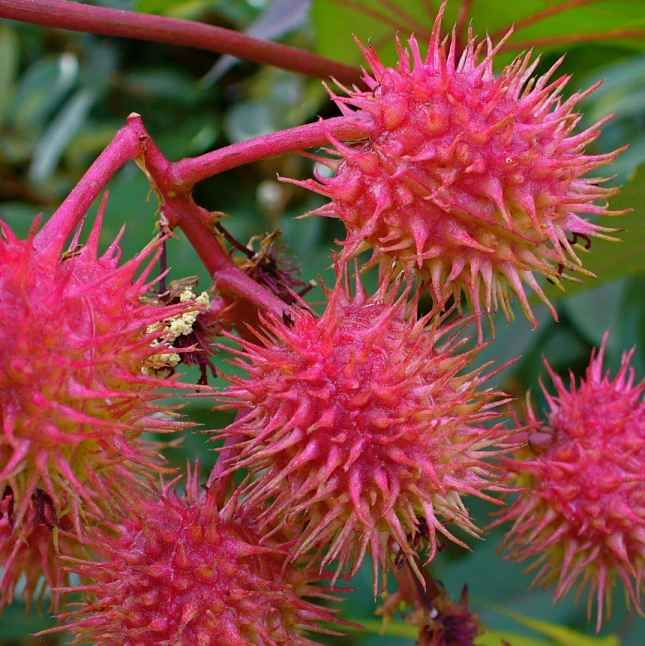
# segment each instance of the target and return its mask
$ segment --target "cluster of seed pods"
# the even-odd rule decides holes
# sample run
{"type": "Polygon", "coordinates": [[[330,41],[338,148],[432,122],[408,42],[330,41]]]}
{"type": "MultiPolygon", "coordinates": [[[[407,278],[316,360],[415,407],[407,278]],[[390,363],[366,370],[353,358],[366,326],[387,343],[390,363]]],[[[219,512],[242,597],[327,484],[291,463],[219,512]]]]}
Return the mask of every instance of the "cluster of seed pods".
{"type": "MultiPolygon", "coordinates": [[[[284,279],[277,282],[285,313],[259,312],[252,327],[236,332],[224,321],[235,306],[182,286],[166,298],[153,297],[151,274],[161,243],[153,243],[133,259],[120,264],[119,239],[100,253],[102,209],[86,240],[63,218],[54,217],[21,241],[3,224],[0,236],[0,603],[9,604],[23,575],[28,600],[51,586],[55,606],[61,593],[83,593],[81,606],[61,612],[59,630],[70,630],[79,641],[113,644],[313,644],[311,634],[350,627],[321,600],[336,599],[339,581],[351,578],[370,555],[375,595],[384,590],[393,571],[400,578],[402,599],[411,579],[440,599],[426,571],[445,540],[467,547],[468,538],[482,535],[467,507],[471,495],[503,506],[496,523],[514,522],[505,540],[511,558],[537,558],[538,581],[555,584],[558,599],[578,583],[596,606],[598,630],[617,581],[638,611],[645,574],[645,386],[636,382],[628,353],[614,378],[603,369],[606,336],[581,382],[567,386],[554,372],[549,417],[542,422],[527,405],[522,423],[508,415],[509,397],[487,383],[503,366],[474,366],[485,343],[482,319],[500,308],[510,317],[514,298],[535,324],[526,285],[553,310],[538,280],[559,281],[571,272],[585,272],[575,248],[577,240],[612,232],[584,215],[614,215],[605,202],[616,191],[586,173],[613,160],[620,151],[595,156],[584,151],[599,135],[602,122],[578,133],[575,106],[586,93],[561,98],[567,77],[555,78],[558,63],[538,78],[531,78],[539,62],[527,53],[496,74],[492,62],[499,46],[472,38],[460,48],[455,33],[443,38],[440,10],[425,55],[412,37],[394,67],[384,66],[370,47],[363,50],[372,72],[364,74],[364,86],[332,97],[346,118],[360,114],[367,125],[360,141],[348,145],[328,129],[331,174],[296,182],[331,199],[313,214],[340,218],[348,232],[336,260],[336,283],[325,290],[325,310],[317,317],[284,279]],[[150,433],[174,433],[189,426],[164,399],[169,390],[186,391],[173,369],[185,356],[227,350],[237,368],[224,374],[229,386],[216,391],[202,383],[199,395],[236,414],[232,424],[211,434],[225,445],[203,491],[197,467],[189,467],[183,494],[175,479],[159,488],[155,479],[170,471],[150,433]],[[372,268],[379,273],[378,287],[370,294],[361,276],[372,268]],[[245,469],[244,482],[233,488],[231,475],[245,469]],[[366,249],[373,254],[364,266],[356,260],[366,249]],[[227,341],[210,345],[216,333],[227,341]],[[475,323],[477,340],[467,338],[475,323]],[[421,312],[427,295],[433,305],[421,312]]],[[[464,602],[444,610],[469,640],[478,632],[464,602]]]]}

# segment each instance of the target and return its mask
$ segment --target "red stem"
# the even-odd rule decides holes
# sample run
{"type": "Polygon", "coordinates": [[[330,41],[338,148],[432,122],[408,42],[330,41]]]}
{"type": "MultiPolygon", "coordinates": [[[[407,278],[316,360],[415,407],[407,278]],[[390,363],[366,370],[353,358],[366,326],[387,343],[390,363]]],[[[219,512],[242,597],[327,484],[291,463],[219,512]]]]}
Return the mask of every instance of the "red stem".
{"type": "Polygon", "coordinates": [[[227,170],[265,158],[292,151],[325,145],[328,141],[328,133],[332,133],[337,138],[343,140],[361,139],[365,136],[371,125],[369,115],[357,112],[355,116],[334,118],[288,129],[231,145],[194,158],[183,159],[174,164],[172,170],[172,178],[174,186],[182,190],[189,190],[197,182],[227,170]]]}
{"type": "Polygon", "coordinates": [[[49,246],[53,254],[57,256],[61,253],[67,240],[73,231],[80,223],[86,212],[96,198],[101,193],[115,173],[124,165],[137,157],[140,151],[139,141],[136,135],[129,127],[128,125],[119,130],[111,142],[93,163],[52,216],[34,238],[34,245],[41,249],[49,246]]]}
{"type": "Polygon", "coordinates": [[[213,278],[214,283],[222,293],[242,297],[257,306],[265,309],[280,317],[288,310],[288,306],[270,291],[256,282],[236,266],[220,243],[210,224],[209,213],[197,205],[189,192],[181,191],[173,184],[173,165],[163,154],[147,132],[140,115],[133,113],[128,118],[127,125],[118,131],[113,140],[95,161],[35,238],[34,244],[41,249],[47,248],[55,255],[60,255],[68,238],[81,221],[88,209],[118,170],[129,161],[139,158],[162,199],[162,210],[171,226],[179,226],[184,232],[213,278]]]}
{"type": "Polygon", "coordinates": [[[192,185],[197,181],[232,168],[272,155],[324,144],[330,132],[342,140],[362,138],[370,128],[371,121],[368,115],[360,113],[294,128],[230,146],[202,156],[173,163],[166,158],[147,131],[140,115],[133,113],[128,118],[127,125],[118,132],[112,141],[91,166],[36,237],[35,243],[39,248],[49,247],[57,256],[61,252],[67,239],[79,224],[88,209],[117,171],[128,161],[138,159],[162,199],[162,211],[171,227],[179,226],[184,232],[213,278],[215,284],[223,294],[240,297],[281,317],[288,311],[288,306],[268,289],[260,285],[241,270],[228,255],[215,232],[210,214],[194,202],[191,192],[192,185]]]}
{"type": "Polygon", "coordinates": [[[214,283],[222,293],[240,296],[280,317],[289,309],[287,305],[270,291],[256,282],[235,265],[213,231],[208,212],[196,204],[189,192],[179,191],[173,180],[173,164],[168,161],[146,130],[140,115],[132,114],[128,119],[128,127],[135,133],[140,143],[145,168],[163,200],[162,211],[172,226],[178,226],[182,229],[213,278],[214,283]]]}
{"type": "Polygon", "coordinates": [[[332,76],[344,83],[360,82],[361,70],[303,50],[252,37],[242,33],[193,21],[83,4],[66,0],[0,0],[0,17],[61,29],[164,43],[232,55],[236,57],[289,70],[311,76],[323,78],[332,76]]]}

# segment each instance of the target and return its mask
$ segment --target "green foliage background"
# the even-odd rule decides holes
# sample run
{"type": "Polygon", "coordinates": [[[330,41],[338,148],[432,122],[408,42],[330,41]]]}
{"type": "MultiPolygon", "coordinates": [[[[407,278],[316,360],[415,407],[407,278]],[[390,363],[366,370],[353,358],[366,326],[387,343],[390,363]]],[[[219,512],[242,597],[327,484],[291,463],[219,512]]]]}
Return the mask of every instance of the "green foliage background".
{"type": "MultiPolygon", "coordinates": [[[[56,31],[3,21],[0,25],[0,216],[24,235],[37,213],[50,214],[131,111],[141,112],[151,132],[170,159],[199,154],[215,147],[335,113],[319,81],[246,63],[236,65],[214,83],[206,76],[217,58],[211,54],[166,46],[56,31]]],[[[645,44],[634,39],[609,39],[586,44],[542,47],[544,68],[565,50],[564,72],[573,74],[569,92],[603,78],[606,84],[584,103],[585,124],[611,111],[617,115],[595,147],[603,152],[628,142],[631,147],[611,169],[625,189],[614,202],[616,208],[633,207],[634,213],[614,221],[622,230],[620,243],[595,242],[587,263],[599,278],[568,285],[567,295],[557,301],[561,322],[555,324],[538,305],[540,327],[533,331],[522,317],[510,324],[497,321],[497,336],[484,355],[500,362],[519,355],[520,360],[497,379],[505,388],[519,395],[530,387],[539,403],[537,380],[543,373],[542,358],[547,357],[557,370],[580,372],[605,329],[610,329],[609,364],[616,368],[621,353],[635,344],[645,348],[645,44]]],[[[639,646],[645,643],[645,622],[626,613],[622,597],[617,593],[614,615],[598,638],[585,619],[584,605],[571,599],[554,606],[549,592],[531,589],[521,566],[506,562],[498,555],[499,530],[468,552],[448,547],[440,556],[435,570],[454,596],[467,582],[474,606],[490,630],[480,644],[500,644],[503,637],[514,646],[537,644],[621,644],[639,646]],[[521,616],[548,623],[529,625],[521,616]]],[[[298,260],[305,278],[329,277],[330,248],[342,232],[334,222],[315,219],[296,221],[293,217],[321,203],[300,189],[277,183],[275,175],[306,176],[311,164],[301,157],[289,156],[265,161],[218,176],[200,186],[196,196],[202,205],[228,213],[227,226],[241,241],[279,227],[283,232],[286,249],[298,260]]],[[[391,28],[334,0],[314,0],[310,18],[283,38],[288,42],[354,64],[361,60],[351,35],[381,46],[386,59],[392,60],[391,28]]],[[[142,174],[132,164],[112,181],[106,241],[126,222],[125,253],[132,254],[154,234],[157,203],[142,174]]],[[[514,36],[515,41],[645,26],[645,2],[605,0],[547,19],[514,36]]],[[[270,2],[266,0],[108,0],[94,3],[191,18],[242,30],[249,28],[270,2]]],[[[372,631],[335,640],[336,644],[384,645],[413,644],[408,627],[393,625],[386,635],[377,635],[368,571],[360,573],[343,605],[344,615],[365,623],[372,631]]],[[[546,0],[475,0],[472,23],[477,33],[492,32],[554,3],[546,0]]],[[[45,612],[27,614],[19,602],[0,616],[0,644],[64,643],[63,637],[36,640],[28,636],[52,622],[45,612]]],[[[188,245],[179,237],[169,245],[174,277],[199,274],[204,287],[208,279],[188,245]]],[[[170,457],[179,466],[196,457],[209,468],[216,457],[201,435],[192,432],[170,457]]],[[[186,413],[209,428],[220,427],[225,420],[199,400],[187,406],[186,413]]],[[[431,0],[399,0],[395,3],[414,16],[423,30],[429,28],[431,0]]],[[[491,509],[475,503],[476,514],[484,524],[491,509]]],[[[645,356],[641,353],[635,361],[640,376],[645,372],[645,356]]],[[[456,15],[459,2],[450,0],[448,25],[456,15]]],[[[377,0],[367,1],[374,8],[383,7],[377,0]]]]}

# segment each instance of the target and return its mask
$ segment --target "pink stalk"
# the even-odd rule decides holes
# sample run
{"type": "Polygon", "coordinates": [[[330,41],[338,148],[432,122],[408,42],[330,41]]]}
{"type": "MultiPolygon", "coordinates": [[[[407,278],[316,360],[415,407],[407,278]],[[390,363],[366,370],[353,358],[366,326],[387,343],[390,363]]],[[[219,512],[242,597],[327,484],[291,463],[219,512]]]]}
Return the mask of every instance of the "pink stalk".
{"type": "Polygon", "coordinates": [[[179,190],[172,182],[173,164],[164,156],[146,130],[140,115],[132,114],[128,119],[128,126],[136,136],[140,143],[144,164],[163,201],[162,210],[171,226],[179,226],[184,232],[213,278],[215,284],[221,292],[242,297],[259,307],[266,309],[281,317],[288,308],[286,304],[266,288],[260,285],[238,268],[222,246],[211,226],[208,212],[194,203],[191,193],[179,190]]]}
{"type": "Polygon", "coordinates": [[[340,140],[350,140],[363,138],[367,133],[371,123],[368,115],[357,112],[355,116],[331,118],[273,133],[218,149],[195,158],[188,158],[174,163],[171,173],[175,187],[185,190],[190,189],[195,183],[224,171],[268,157],[303,149],[325,145],[328,141],[328,133],[340,140]]]}
{"type": "Polygon", "coordinates": [[[114,174],[126,163],[136,158],[139,153],[140,145],[135,133],[127,126],[119,130],[111,142],[93,163],[52,216],[35,237],[34,244],[39,248],[50,246],[52,253],[59,255],[72,232],[80,223],[88,208],[105,187],[114,174]]]}
{"type": "Polygon", "coordinates": [[[303,50],[251,37],[242,33],[193,21],[140,13],[61,0],[0,0],[0,17],[56,28],[82,32],[144,40],[194,48],[230,55],[255,62],[274,66],[311,76],[323,78],[332,76],[344,83],[358,82],[362,74],[359,69],[331,60],[303,50]]]}
{"type": "Polygon", "coordinates": [[[223,294],[242,298],[281,317],[288,311],[288,306],[268,289],[259,284],[238,268],[221,244],[213,228],[209,212],[197,205],[192,198],[191,189],[194,183],[223,171],[273,155],[324,144],[329,133],[343,140],[362,138],[369,128],[370,122],[368,115],[359,113],[290,129],[232,145],[199,157],[172,162],[167,159],[146,130],[140,115],[133,113],[128,118],[126,126],[119,130],[113,140],[95,161],[36,237],[35,244],[41,248],[49,246],[53,253],[60,254],[68,238],[81,221],[88,209],[118,170],[128,161],[139,159],[162,200],[162,211],[171,227],[179,226],[184,232],[211,274],[215,284],[223,294]]]}

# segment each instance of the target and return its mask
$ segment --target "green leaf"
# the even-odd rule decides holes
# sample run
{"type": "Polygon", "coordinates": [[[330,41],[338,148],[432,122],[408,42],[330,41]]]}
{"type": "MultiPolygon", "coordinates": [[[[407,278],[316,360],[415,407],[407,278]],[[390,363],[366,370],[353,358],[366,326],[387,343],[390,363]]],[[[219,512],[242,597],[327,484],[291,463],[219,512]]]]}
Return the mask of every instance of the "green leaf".
{"type": "Polygon", "coordinates": [[[540,639],[537,639],[509,631],[485,630],[487,631],[476,639],[476,646],[500,646],[505,643],[515,646],[551,646],[551,642],[540,639]]]}
{"type": "Polygon", "coordinates": [[[13,122],[20,128],[28,129],[42,126],[51,112],[74,86],[78,82],[79,70],[79,62],[75,55],[68,53],[58,56],[39,59],[27,70],[21,79],[13,102],[12,111],[13,122]]]}
{"type": "Polygon", "coordinates": [[[611,339],[616,336],[622,350],[627,350],[633,347],[641,348],[641,352],[636,352],[633,363],[637,375],[645,374],[645,354],[642,350],[645,346],[645,300],[643,296],[645,292],[645,274],[627,280],[623,292],[623,300],[619,309],[620,318],[612,333],[611,339]]]}
{"type": "Polygon", "coordinates": [[[14,80],[18,63],[19,54],[17,38],[9,25],[0,25],[0,126],[2,123],[6,112],[11,101],[14,89],[14,80]]]}
{"type": "Polygon", "coordinates": [[[418,635],[418,627],[414,625],[401,622],[393,622],[395,621],[384,622],[380,620],[362,620],[360,622],[367,632],[387,636],[402,637],[415,640],[418,635]]]}
{"type": "MultiPolygon", "coordinates": [[[[500,646],[505,641],[514,646],[550,646],[552,642],[525,636],[509,631],[504,631],[486,630],[483,634],[476,639],[476,646],[500,646]]],[[[384,622],[377,620],[361,620],[361,623],[367,632],[392,637],[400,637],[413,640],[417,639],[419,630],[417,626],[400,622],[384,622]]]]}
{"type": "Polygon", "coordinates": [[[82,127],[89,112],[97,97],[96,92],[90,89],[83,89],[77,91],[63,106],[59,113],[49,126],[40,139],[34,151],[32,161],[28,175],[31,182],[41,182],[47,180],[54,171],[61,155],[70,141],[82,127]]]}
{"type": "Polygon", "coordinates": [[[556,643],[565,646],[620,646],[620,641],[618,637],[614,635],[609,635],[601,637],[597,636],[592,637],[585,635],[563,626],[535,619],[516,613],[508,611],[501,611],[505,614],[507,614],[519,623],[540,633],[553,639],[556,643]]]}
{"type": "MultiPolygon", "coordinates": [[[[564,299],[562,306],[571,319],[576,328],[581,332],[589,342],[596,346],[600,343],[603,333],[609,329],[613,329],[621,316],[620,307],[624,291],[625,279],[606,283],[597,288],[579,292],[570,298],[564,299]]],[[[612,337],[617,344],[619,340],[612,337]]]]}
{"type": "MultiPolygon", "coordinates": [[[[377,47],[384,61],[392,63],[396,60],[394,41],[395,28],[376,17],[359,11],[354,8],[336,0],[314,0],[311,11],[311,17],[316,30],[317,49],[322,54],[331,58],[354,64],[363,60],[360,51],[354,40],[355,36],[364,43],[370,43],[377,47]]],[[[405,14],[410,14],[416,24],[427,30],[430,25],[428,3],[424,0],[400,0],[395,2],[405,14]]],[[[362,3],[368,7],[368,11],[375,11],[388,14],[380,0],[368,0],[362,3]]],[[[402,36],[407,34],[410,30],[399,29],[402,36]]]]}
{"type": "Polygon", "coordinates": [[[122,80],[125,90],[137,98],[141,97],[159,99],[173,103],[179,106],[188,107],[194,106],[199,100],[203,93],[193,79],[186,74],[174,69],[154,68],[149,68],[142,69],[136,69],[123,75],[122,80]]]}
{"type": "MultiPolygon", "coordinates": [[[[487,32],[492,33],[502,30],[513,24],[518,25],[509,42],[516,51],[526,49],[529,41],[554,41],[538,43],[540,50],[559,49],[565,44],[585,41],[594,35],[600,35],[612,32],[640,30],[645,29],[645,0],[605,0],[591,3],[554,14],[525,27],[520,24],[521,20],[555,6],[551,0],[524,0],[520,2],[508,2],[508,0],[490,0],[485,3],[474,3],[472,17],[476,32],[482,34],[487,32]]],[[[634,36],[618,38],[609,35],[603,38],[598,38],[594,42],[616,42],[640,49],[645,48],[645,41],[641,33],[640,37],[634,36]]]]}
{"type": "Polygon", "coordinates": [[[16,643],[23,644],[28,642],[23,640],[25,636],[52,627],[55,623],[53,619],[48,615],[39,613],[33,610],[29,612],[24,604],[20,603],[15,603],[5,609],[2,615],[2,622],[0,626],[1,632],[0,642],[5,643],[16,643]]]}
{"type": "MultiPolygon", "coordinates": [[[[501,34],[514,24],[518,25],[509,43],[516,51],[525,49],[527,41],[544,41],[539,50],[560,49],[568,43],[584,42],[596,35],[602,36],[592,41],[618,43],[640,49],[645,48],[645,38],[641,35],[618,38],[610,33],[645,30],[645,0],[604,0],[553,14],[524,27],[522,20],[554,7],[552,0],[523,0],[519,2],[504,0],[489,0],[473,3],[471,16],[475,34],[501,34]]],[[[392,62],[394,34],[398,32],[403,38],[411,31],[422,37],[431,27],[434,14],[431,3],[420,0],[395,0],[387,4],[399,7],[398,12],[388,10],[384,3],[377,0],[367,0],[361,3],[368,11],[362,12],[335,0],[315,0],[312,10],[312,19],[316,28],[318,51],[324,55],[350,63],[361,60],[351,38],[355,34],[363,41],[372,40],[387,62],[392,62]],[[388,17],[384,19],[368,13],[376,11],[388,17]],[[388,20],[399,25],[388,24],[388,20]],[[407,13],[412,19],[406,20],[407,13]]],[[[451,28],[462,5],[461,0],[450,0],[443,30],[447,32],[451,28]]]]}
{"type": "Polygon", "coordinates": [[[565,295],[569,296],[590,288],[595,288],[605,283],[627,276],[645,272],[645,165],[641,165],[632,178],[611,203],[612,208],[619,210],[633,208],[634,211],[624,216],[601,219],[601,225],[622,229],[614,235],[620,238],[619,243],[594,238],[590,251],[580,257],[587,269],[596,274],[596,278],[584,278],[579,282],[563,281],[566,290],[564,294],[551,286],[546,290],[550,297],[557,298],[565,295]]]}

